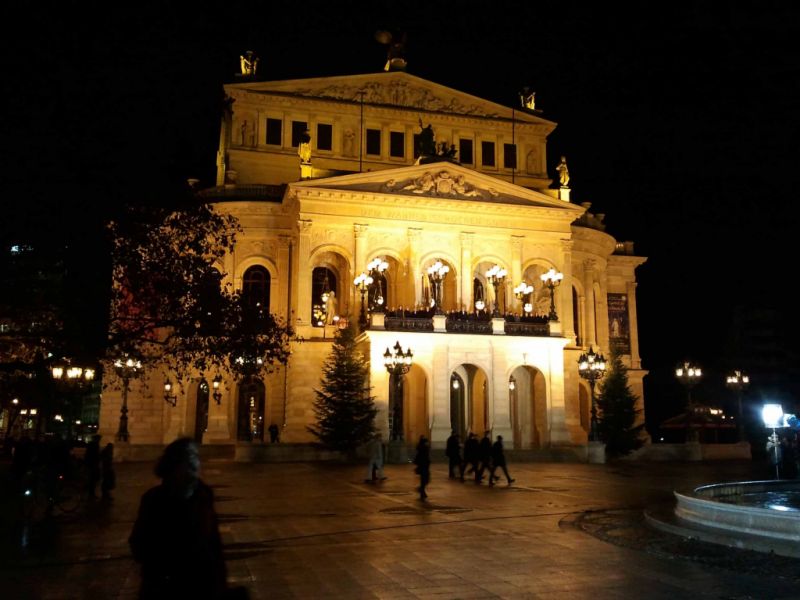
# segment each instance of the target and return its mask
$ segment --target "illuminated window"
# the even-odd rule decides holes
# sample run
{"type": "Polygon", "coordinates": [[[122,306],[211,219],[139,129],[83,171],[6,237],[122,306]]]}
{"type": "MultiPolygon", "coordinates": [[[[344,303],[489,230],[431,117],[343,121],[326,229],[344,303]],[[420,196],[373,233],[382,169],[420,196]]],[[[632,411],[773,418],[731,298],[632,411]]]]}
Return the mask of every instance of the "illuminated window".
{"type": "Polygon", "coordinates": [[[269,301],[270,275],[266,268],[262,266],[253,266],[246,271],[243,278],[242,295],[250,305],[259,305],[268,309],[269,301]]]}

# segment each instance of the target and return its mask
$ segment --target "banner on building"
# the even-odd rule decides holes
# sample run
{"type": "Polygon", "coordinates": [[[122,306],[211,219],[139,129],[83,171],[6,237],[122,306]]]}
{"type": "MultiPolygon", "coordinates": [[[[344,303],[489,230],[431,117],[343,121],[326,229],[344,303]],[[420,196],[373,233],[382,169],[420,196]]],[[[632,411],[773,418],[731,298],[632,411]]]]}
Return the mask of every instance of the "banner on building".
{"type": "Polygon", "coordinates": [[[610,346],[620,354],[630,354],[630,326],[627,300],[628,300],[627,294],[619,294],[609,293],[607,296],[608,307],[609,333],[610,346]]]}

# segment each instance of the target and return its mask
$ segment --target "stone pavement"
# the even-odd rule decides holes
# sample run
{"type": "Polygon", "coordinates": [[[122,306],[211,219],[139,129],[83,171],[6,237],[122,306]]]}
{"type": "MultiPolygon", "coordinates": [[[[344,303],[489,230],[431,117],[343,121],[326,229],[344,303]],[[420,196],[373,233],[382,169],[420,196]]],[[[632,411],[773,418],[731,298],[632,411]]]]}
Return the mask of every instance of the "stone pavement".
{"type": "MultiPolygon", "coordinates": [[[[247,464],[206,461],[202,477],[216,489],[230,582],[248,587],[253,598],[544,598],[601,600],[607,598],[800,598],[800,562],[707,545],[648,530],[641,519],[642,508],[670,501],[672,489],[688,489],[699,484],[764,476],[754,463],[683,464],[637,463],[614,465],[511,463],[509,468],[517,483],[492,487],[447,480],[446,465],[434,464],[428,503],[419,502],[414,491],[416,480],[411,466],[388,466],[386,482],[376,485],[363,484],[365,466],[316,463],[282,464],[247,464]]],[[[87,503],[73,516],[58,515],[29,527],[7,527],[0,538],[0,599],[136,598],[139,571],[129,555],[127,540],[142,492],[156,483],[148,463],[118,465],[118,487],[113,504],[87,503]]]]}

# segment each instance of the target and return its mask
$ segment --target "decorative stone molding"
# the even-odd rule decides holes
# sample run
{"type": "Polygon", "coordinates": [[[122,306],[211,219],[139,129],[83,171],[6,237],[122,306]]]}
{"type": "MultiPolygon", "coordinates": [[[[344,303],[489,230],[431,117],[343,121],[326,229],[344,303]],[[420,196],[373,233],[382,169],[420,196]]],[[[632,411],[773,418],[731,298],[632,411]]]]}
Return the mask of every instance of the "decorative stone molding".
{"type": "Polygon", "coordinates": [[[306,235],[310,234],[310,232],[312,225],[312,221],[308,219],[301,219],[297,221],[298,227],[300,234],[304,234],[306,235]]]}
{"type": "Polygon", "coordinates": [[[354,234],[355,238],[359,238],[366,237],[369,227],[367,224],[354,224],[353,228],[354,230],[354,234]]]}
{"type": "Polygon", "coordinates": [[[394,193],[403,193],[428,196],[452,198],[473,198],[486,199],[499,197],[499,193],[492,188],[480,189],[466,182],[465,176],[461,174],[454,174],[444,169],[439,171],[427,171],[419,177],[400,181],[390,179],[383,184],[382,191],[394,193]]]}

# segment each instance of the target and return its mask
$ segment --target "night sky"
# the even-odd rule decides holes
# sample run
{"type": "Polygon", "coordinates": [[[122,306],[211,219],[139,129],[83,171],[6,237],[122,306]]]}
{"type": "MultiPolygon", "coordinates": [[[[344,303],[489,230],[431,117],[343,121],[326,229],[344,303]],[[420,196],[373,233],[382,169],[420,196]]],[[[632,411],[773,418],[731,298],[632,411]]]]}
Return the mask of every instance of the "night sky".
{"type": "MultiPolygon", "coordinates": [[[[3,138],[3,202],[7,210],[0,229],[3,244],[25,241],[68,245],[74,289],[81,290],[80,315],[88,339],[101,334],[108,282],[102,226],[127,201],[167,202],[189,176],[212,186],[223,83],[231,81],[241,53],[251,48],[261,56],[260,76],[267,80],[374,72],[383,68],[386,50],[373,37],[377,29],[407,30],[409,73],[511,106],[523,86],[534,88],[543,116],[559,124],[547,147],[550,175],[561,153],[568,157],[574,202],[593,202],[593,212],[606,213],[607,231],[620,240],[632,240],[649,261],[639,269],[638,305],[643,366],[652,371],[646,387],[650,420],[675,413],[680,392],[669,373],[686,356],[705,365],[708,382],[696,393],[714,403],[728,397],[713,385],[730,365],[732,316],[737,305],[747,313],[763,307],[794,310],[794,294],[788,290],[795,271],[798,114],[800,110],[800,10],[785,3],[753,3],[747,8],[684,8],[647,5],[658,13],[652,17],[603,5],[581,9],[547,8],[534,3],[362,3],[264,2],[249,5],[220,4],[215,11],[184,11],[164,2],[158,9],[139,6],[99,17],[67,2],[20,18],[3,54],[6,116],[0,128],[3,138]]],[[[789,346],[798,327],[790,312],[779,318],[789,346]]]]}

